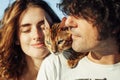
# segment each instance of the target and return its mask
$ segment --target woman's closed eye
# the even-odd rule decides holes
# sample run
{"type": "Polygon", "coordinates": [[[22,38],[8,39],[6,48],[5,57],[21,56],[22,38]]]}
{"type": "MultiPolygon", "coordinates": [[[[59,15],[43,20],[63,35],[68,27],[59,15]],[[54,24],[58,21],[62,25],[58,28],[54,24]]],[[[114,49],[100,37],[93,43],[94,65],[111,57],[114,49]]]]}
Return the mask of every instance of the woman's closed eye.
{"type": "Polygon", "coordinates": [[[31,31],[30,27],[22,27],[20,30],[20,32],[25,33],[27,33],[31,31]]]}
{"type": "Polygon", "coordinates": [[[31,24],[22,24],[20,27],[20,32],[25,33],[27,33],[31,31],[31,26],[30,28],[31,24]]]}

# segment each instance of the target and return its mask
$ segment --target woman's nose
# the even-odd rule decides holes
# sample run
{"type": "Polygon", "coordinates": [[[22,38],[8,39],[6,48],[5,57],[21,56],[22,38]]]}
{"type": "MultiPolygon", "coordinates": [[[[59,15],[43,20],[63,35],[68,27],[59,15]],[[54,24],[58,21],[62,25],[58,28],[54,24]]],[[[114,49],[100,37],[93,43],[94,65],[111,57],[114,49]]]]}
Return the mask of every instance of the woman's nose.
{"type": "Polygon", "coordinates": [[[36,28],[37,29],[33,30],[32,34],[33,40],[41,40],[39,39],[43,38],[43,34],[41,30],[40,32],[40,30],[36,28]]]}
{"type": "Polygon", "coordinates": [[[75,18],[72,16],[68,16],[66,20],[65,25],[71,27],[75,27],[76,25],[75,18]]]}

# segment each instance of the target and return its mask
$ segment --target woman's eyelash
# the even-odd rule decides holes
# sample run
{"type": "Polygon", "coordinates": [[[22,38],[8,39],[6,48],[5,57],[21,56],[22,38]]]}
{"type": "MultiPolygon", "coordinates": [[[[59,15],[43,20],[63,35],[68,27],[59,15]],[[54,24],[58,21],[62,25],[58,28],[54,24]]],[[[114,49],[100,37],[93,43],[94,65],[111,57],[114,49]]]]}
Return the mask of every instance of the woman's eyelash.
{"type": "Polygon", "coordinates": [[[30,32],[30,30],[22,30],[21,32],[25,33],[30,32]]]}
{"type": "Polygon", "coordinates": [[[25,33],[30,32],[32,30],[29,28],[21,28],[20,32],[25,33]]]}

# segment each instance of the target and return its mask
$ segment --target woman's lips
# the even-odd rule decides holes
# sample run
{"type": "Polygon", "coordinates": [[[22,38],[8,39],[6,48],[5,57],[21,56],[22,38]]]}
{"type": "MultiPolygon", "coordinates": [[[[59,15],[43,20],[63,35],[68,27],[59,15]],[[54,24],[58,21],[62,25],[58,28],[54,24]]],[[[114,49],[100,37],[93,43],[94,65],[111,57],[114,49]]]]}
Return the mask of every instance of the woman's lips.
{"type": "Polygon", "coordinates": [[[46,45],[43,44],[45,43],[36,43],[34,44],[30,45],[34,47],[36,48],[39,48],[46,45]]]}

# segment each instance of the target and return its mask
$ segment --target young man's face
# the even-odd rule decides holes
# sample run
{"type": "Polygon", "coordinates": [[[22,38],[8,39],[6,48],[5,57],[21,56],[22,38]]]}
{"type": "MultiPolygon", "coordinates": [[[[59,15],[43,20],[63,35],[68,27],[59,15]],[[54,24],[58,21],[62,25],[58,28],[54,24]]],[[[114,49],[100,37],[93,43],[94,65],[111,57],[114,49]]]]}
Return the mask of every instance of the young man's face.
{"type": "Polygon", "coordinates": [[[85,52],[93,50],[98,44],[100,42],[96,39],[98,38],[98,33],[96,27],[93,27],[92,23],[89,22],[84,19],[80,18],[76,18],[72,16],[68,16],[68,17],[65,24],[67,25],[65,26],[71,26],[72,28],[71,29],[73,42],[72,45],[73,49],[78,52],[85,52]]]}

